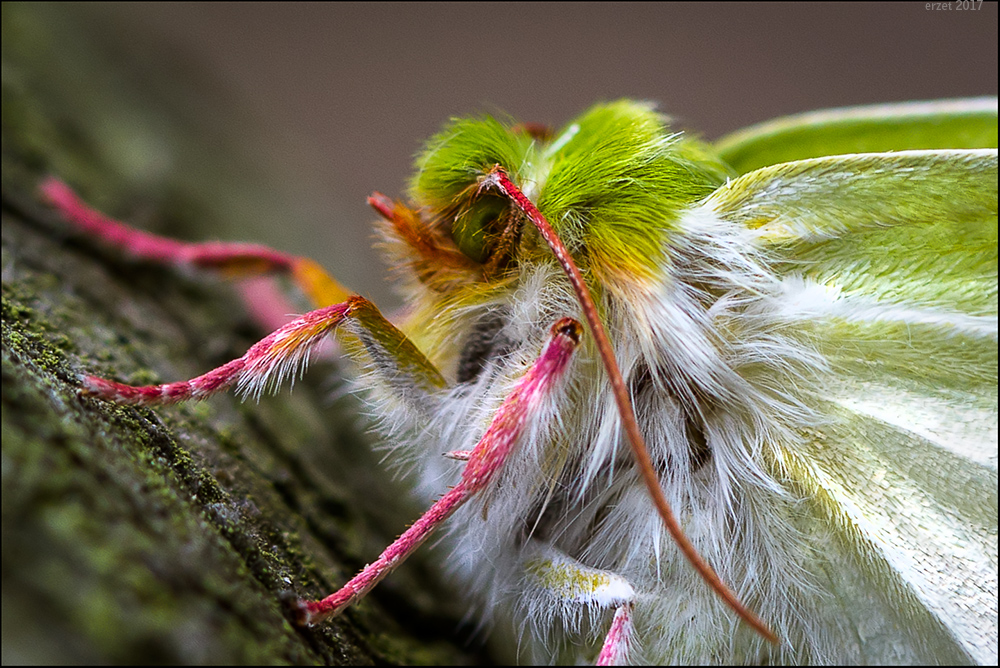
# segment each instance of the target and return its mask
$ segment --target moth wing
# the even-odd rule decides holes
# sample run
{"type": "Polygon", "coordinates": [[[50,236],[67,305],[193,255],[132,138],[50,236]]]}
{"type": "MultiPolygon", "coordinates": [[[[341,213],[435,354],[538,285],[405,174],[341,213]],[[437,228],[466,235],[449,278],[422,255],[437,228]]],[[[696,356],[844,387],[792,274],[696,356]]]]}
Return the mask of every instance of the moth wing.
{"type": "Polygon", "coordinates": [[[998,135],[996,96],[926,102],[910,102],[842,108],[809,112],[768,121],[733,133],[715,142],[721,157],[741,174],[766,166],[798,160],[841,154],[927,149],[947,149],[996,148],[998,135]]]}
{"type": "Polygon", "coordinates": [[[771,256],[784,288],[777,307],[791,325],[803,329],[830,365],[812,400],[826,421],[804,433],[801,445],[781,451],[774,468],[803,498],[804,523],[817,528],[815,550],[823,588],[830,592],[830,625],[851,629],[842,640],[858,662],[977,662],[996,665],[997,650],[997,150],[983,149],[843,155],[778,164],[751,172],[724,185],[703,203],[722,218],[747,227],[771,256]]]}

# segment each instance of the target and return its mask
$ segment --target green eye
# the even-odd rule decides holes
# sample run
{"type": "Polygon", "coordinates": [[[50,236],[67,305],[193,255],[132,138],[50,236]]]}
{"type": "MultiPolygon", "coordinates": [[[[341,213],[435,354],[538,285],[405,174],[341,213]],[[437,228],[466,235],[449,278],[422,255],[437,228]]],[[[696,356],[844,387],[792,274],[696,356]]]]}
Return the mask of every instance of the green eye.
{"type": "Polygon", "coordinates": [[[456,217],[451,233],[452,238],[462,253],[479,263],[483,263],[490,257],[490,240],[503,230],[500,221],[508,211],[509,204],[506,200],[495,197],[484,197],[478,199],[469,207],[460,211],[456,217]]]}

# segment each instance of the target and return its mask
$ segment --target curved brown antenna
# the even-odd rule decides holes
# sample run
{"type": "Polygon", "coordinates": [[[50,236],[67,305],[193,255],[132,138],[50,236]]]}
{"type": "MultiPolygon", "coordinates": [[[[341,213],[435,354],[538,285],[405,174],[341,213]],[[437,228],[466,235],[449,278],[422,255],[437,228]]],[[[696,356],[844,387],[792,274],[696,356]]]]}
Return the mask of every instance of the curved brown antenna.
{"type": "Polygon", "coordinates": [[[609,376],[619,412],[634,456],[647,489],[668,531],[684,555],[707,583],[736,614],[768,641],[777,644],[779,639],[757,615],[744,606],[704,559],[698,553],[679,525],[663,493],[639,428],[623,378],[614,355],[610,341],[598,315],[596,306],[584,281],[568,250],[545,218],[533,203],[510,179],[502,166],[496,165],[482,179],[479,190],[493,187],[503,193],[533,223],[558,259],[569,279],[577,296],[605,367],[609,376]]]}

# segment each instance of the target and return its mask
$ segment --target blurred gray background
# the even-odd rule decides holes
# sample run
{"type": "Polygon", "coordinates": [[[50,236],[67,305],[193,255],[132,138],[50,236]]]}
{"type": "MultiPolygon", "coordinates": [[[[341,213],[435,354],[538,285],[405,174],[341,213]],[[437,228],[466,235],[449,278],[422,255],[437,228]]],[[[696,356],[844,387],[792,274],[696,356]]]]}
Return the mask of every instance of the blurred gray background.
{"type": "MultiPolygon", "coordinates": [[[[246,160],[275,176],[293,192],[287,211],[210,232],[215,236],[259,241],[316,258],[351,287],[390,307],[397,303],[388,293],[383,265],[370,249],[372,213],[364,200],[373,189],[401,196],[415,151],[448,117],[483,111],[505,111],[520,119],[559,125],[596,101],[627,97],[654,100],[682,126],[712,139],[748,124],[780,115],[819,108],[879,102],[993,94],[997,92],[997,4],[983,3],[975,11],[927,10],[927,3],[868,3],[848,4],[513,4],[509,3],[331,4],[154,3],[101,5],[73,10],[78,30],[119,44],[129,63],[170,62],[174,72],[196,73],[189,85],[217,88],[242,111],[225,121],[225,130],[246,142],[246,160]]],[[[212,97],[195,94],[180,113],[213,116],[212,97]]],[[[198,236],[198,230],[181,230],[181,236],[198,236]]]]}

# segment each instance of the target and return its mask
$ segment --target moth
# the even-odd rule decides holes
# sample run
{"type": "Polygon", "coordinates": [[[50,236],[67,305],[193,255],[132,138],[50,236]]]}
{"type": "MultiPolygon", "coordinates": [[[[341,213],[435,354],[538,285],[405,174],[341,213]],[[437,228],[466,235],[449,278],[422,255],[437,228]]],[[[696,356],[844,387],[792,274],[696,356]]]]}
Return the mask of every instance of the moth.
{"type": "Polygon", "coordinates": [[[90,210],[60,181],[46,181],[42,193],[79,228],[143,259],[243,276],[288,274],[318,308],[276,329],[238,359],[193,380],[134,388],[90,375],[82,378],[83,391],[115,402],[153,404],[202,398],[231,386],[253,396],[295,374],[324,339],[334,334],[362,372],[357,380],[392,458],[417,473],[416,491],[431,509],[345,587],[323,599],[296,603],[301,623],[321,623],[362,596],[436,531],[453,553],[445,566],[466,591],[484,626],[510,630],[523,661],[559,663],[997,663],[997,99],[981,98],[821,111],[770,121],[710,143],[678,131],[649,104],[626,100],[596,105],[557,131],[486,116],[454,119],[424,145],[406,203],[374,193],[381,243],[407,305],[394,325],[367,300],[344,289],[314,262],[250,244],[186,244],[139,232],[90,210]]]}

